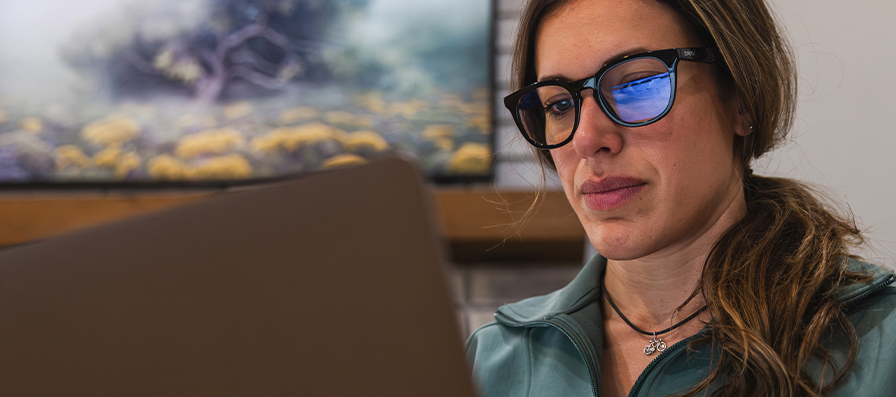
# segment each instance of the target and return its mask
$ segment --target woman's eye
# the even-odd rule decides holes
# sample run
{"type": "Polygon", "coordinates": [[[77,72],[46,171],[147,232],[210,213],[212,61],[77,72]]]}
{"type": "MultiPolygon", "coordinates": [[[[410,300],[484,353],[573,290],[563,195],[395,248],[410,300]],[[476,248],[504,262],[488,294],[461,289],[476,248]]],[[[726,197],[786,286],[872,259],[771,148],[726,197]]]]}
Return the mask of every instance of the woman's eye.
{"type": "Polygon", "coordinates": [[[645,71],[643,72],[631,73],[625,76],[618,84],[625,84],[635,82],[642,80],[648,79],[659,74],[659,73],[652,71],[645,71]]]}
{"type": "Polygon", "coordinates": [[[562,115],[572,108],[574,102],[570,99],[564,99],[549,103],[545,107],[545,112],[556,117],[562,115]]]}

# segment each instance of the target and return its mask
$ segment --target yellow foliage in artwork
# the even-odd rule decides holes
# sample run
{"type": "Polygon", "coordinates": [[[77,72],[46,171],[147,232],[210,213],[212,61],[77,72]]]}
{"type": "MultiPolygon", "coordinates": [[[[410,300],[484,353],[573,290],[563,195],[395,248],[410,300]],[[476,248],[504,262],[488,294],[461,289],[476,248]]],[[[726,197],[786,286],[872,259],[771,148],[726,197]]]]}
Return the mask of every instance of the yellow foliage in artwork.
{"type": "Polygon", "coordinates": [[[0,124],[1,124],[5,123],[8,119],[7,113],[5,110],[1,109],[0,110],[0,124]]]}
{"type": "Polygon", "coordinates": [[[358,131],[345,136],[343,143],[346,149],[351,152],[370,151],[375,151],[377,152],[389,149],[390,145],[384,138],[375,132],[371,131],[358,131]]]}
{"type": "Polygon", "coordinates": [[[381,98],[381,94],[374,92],[356,96],[355,99],[362,107],[371,112],[380,114],[386,112],[387,106],[386,101],[381,98]]]}
{"type": "Polygon", "coordinates": [[[192,179],[233,179],[249,177],[252,173],[252,168],[248,161],[240,155],[236,154],[230,154],[209,159],[198,166],[190,170],[188,177],[192,179]]]}
{"type": "Polygon", "coordinates": [[[61,171],[69,167],[84,168],[89,167],[92,163],[90,158],[83,152],[81,148],[75,145],[65,145],[57,148],[56,151],[56,161],[57,169],[61,171]]]}
{"type": "Polygon", "coordinates": [[[362,157],[352,154],[342,154],[332,157],[327,160],[322,164],[322,168],[338,168],[351,166],[363,164],[367,163],[368,161],[362,157]]]}
{"type": "Polygon", "coordinates": [[[321,113],[316,108],[308,107],[295,107],[293,108],[287,109],[281,112],[279,116],[279,120],[281,124],[290,124],[315,118],[321,113]]]}
{"type": "Polygon", "coordinates": [[[455,94],[443,94],[441,104],[452,111],[461,114],[467,121],[467,125],[476,128],[485,135],[491,132],[491,115],[488,103],[488,97],[482,93],[488,90],[476,90],[473,94],[473,101],[468,101],[459,95],[455,94]]]}
{"type": "Polygon", "coordinates": [[[114,168],[122,155],[122,149],[120,144],[112,144],[94,155],[93,161],[95,165],[102,167],[110,168],[114,168]]]}
{"type": "Polygon", "coordinates": [[[385,112],[388,115],[392,116],[399,115],[408,118],[428,109],[429,105],[426,101],[419,99],[414,99],[404,102],[399,102],[391,103],[386,107],[385,112]]]}
{"type": "Polygon", "coordinates": [[[175,53],[173,49],[168,48],[161,51],[153,58],[153,66],[157,69],[161,70],[164,74],[170,78],[182,81],[186,83],[194,83],[203,73],[202,67],[196,59],[189,57],[175,58],[175,53]]]}
{"type": "Polygon", "coordinates": [[[259,151],[268,153],[283,150],[293,152],[304,146],[328,140],[340,141],[345,134],[342,130],[320,123],[314,123],[295,127],[283,127],[275,129],[266,135],[255,138],[251,144],[254,149],[259,151]]]}
{"type": "Polygon", "coordinates": [[[147,169],[149,174],[153,179],[164,180],[173,180],[186,179],[189,174],[189,166],[188,166],[180,160],[170,155],[160,155],[155,157],[148,162],[147,169]]]}
{"type": "Polygon", "coordinates": [[[179,157],[186,159],[191,159],[206,154],[222,154],[246,142],[240,132],[231,128],[222,128],[220,129],[211,129],[198,132],[198,133],[185,136],[179,141],[174,153],[179,157]]]}
{"type": "Polygon", "coordinates": [[[225,106],[223,110],[224,116],[227,120],[232,120],[244,117],[250,115],[254,110],[252,104],[246,101],[241,101],[225,106]]]}
{"type": "Polygon", "coordinates": [[[40,118],[34,117],[27,117],[20,120],[19,124],[19,128],[25,131],[32,132],[41,132],[44,128],[44,122],[40,118]]]}
{"type": "Polygon", "coordinates": [[[477,90],[473,95],[472,101],[468,101],[461,96],[461,95],[450,93],[443,94],[441,102],[444,106],[467,116],[481,114],[485,113],[489,111],[489,102],[488,95],[483,95],[482,93],[488,90],[480,91],[477,90]]]}
{"type": "Polygon", "coordinates": [[[436,147],[444,151],[450,151],[454,149],[454,143],[453,139],[454,133],[454,126],[439,124],[437,125],[433,125],[427,126],[421,134],[422,137],[432,141],[436,147]]]}
{"type": "Polygon", "coordinates": [[[128,116],[116,115],[105,119],[97,120],[88,124],[82,128],[81,133],[82,138],[92,143],[106,146],[125,143],[139,136],[140,134],[140,128],[137,122],[128,116]]]}
{"type": "Polygon", "coordinates": [[[469,174],[484,173],[488,171],[492,162],[492,153],[487,145],[476,143],[467,143],[462,146],[453,154],[449,160],[447,167],[450,172],[462,174],[469,174]]]}
{"type": "Polygon", "coordinates": [[[355,101],[363,108],[373,113],[389,117],[394,116],[401,116],[408,118],[413,116],[430,108],[428,101],[417,98],[402,102],[388,102],[381,97],[385,94],[378,92],[371,92],[364,94],[355,96],[355,101]]]}
{"type": "Polygon", "coordinates": [[[455,145],[454,141],[449,138],[437,138],[433,140],[434,146],[443,151],[450,151],[454,149],[455,145]]]}
{"type": "Polygon", "coordinates": [[[171,66],[174,62],[174,49],[165,49],[156,54],[156,55],[153,59],[153,66],[158,69],[163,69],[171,66]]]}
{"type": "Polygon", "coordinates": [[[128,173],[136,169],[140,166],[141,162],[140,156],[133,152],[128,152],[122,154],[114,168],[115,176],[118,178],[122,178],[126,177],[128,173]]]}
{"type": "Polygon", "coordinates": [[[423,138],[433,139],[438,138],[451,138],[454,134],[454,129],[451,125],[443,124],[436,124],[427,126],[421,134],[423,138]]]}
{"type": "Polygon", "coordinates": [[[153,179],[166,180],[203,179],[228,179],[245,178],[251,176],[252,172],[251,164],[242,156],[237,154],[224,155],[208,159],[195,166],[186,163],[170,155],[160,155],[149,161],[147,168],[148,172],[153,179]]]}
{"type": "Polygon", "coordinates": [[[482,114],[488,110],[488,103],[465,102],[457,105],[457,110],[461,112],[468,115],[477,115],[482,114]]]}
{"type": "Polygon", "coordinates": [[[477,129],[483,134],[489,134],[491,131],[491,126],[492,124],[490,112],[486,112],[481,114],[475,115],[471,117],[467,120],[468,124],[477,129]]]}
{"type": "Polygon", "coordinates": [[[141,164],[141,160],[138,154],[133,152],[123,152],[120,144],[113,144],[94,155],[93,162],[96,166],[113,169],[116,178],[124,178],[130,172],[138,168],[141,164]]]}

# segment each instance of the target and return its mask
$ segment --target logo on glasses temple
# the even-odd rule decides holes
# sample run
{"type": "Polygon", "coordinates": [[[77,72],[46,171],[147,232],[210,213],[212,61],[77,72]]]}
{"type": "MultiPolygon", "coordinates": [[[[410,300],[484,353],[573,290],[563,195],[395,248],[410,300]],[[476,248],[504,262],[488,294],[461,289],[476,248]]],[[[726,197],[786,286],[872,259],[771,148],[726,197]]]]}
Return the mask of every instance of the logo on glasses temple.
{"type": "Polygon", "coordinates": [[[694,51],[690,49],[685,49],[682,51],[682,55],[685,57],[695,57],[696,55],[695,51],[694,51]]]}

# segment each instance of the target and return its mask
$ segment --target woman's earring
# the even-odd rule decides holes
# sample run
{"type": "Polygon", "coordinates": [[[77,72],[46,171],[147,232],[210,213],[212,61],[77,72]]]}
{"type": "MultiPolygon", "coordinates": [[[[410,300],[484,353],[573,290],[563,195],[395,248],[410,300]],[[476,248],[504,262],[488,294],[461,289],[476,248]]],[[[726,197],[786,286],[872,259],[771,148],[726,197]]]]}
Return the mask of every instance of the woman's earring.
{"type": "Polygon", "coordinates": [[[754,127],[755,126],[751,125],[749,127],[749,134],[752,134],[754,131],[754,127]]]}

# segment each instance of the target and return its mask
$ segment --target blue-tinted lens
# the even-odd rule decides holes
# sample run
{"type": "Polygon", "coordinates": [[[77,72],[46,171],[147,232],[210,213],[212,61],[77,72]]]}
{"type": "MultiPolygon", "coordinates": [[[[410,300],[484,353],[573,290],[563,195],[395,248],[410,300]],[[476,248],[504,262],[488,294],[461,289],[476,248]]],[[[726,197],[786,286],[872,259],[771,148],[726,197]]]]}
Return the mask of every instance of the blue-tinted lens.
{"type": "Polygon", "coordinates": [[[655,75],[611,87],[610,90],[617,115],[623,121],[632,123],[644,121],[657,117],[668,107],[671,95],[671,77],[669,72],[655,75]]]}
{"type": "Polygon", "coordinates": [[[622,122],[635,124],[654,121],[666,111],[671,103],[673,92],[672,81],[674,76],[664,62],[654,57],[644,57],[631,59],[616,65],[606,71],[600,78],[600,95],[611,113],[622,122]]]}
{"type": "Polygon", "coordinates": [[[545,114],[543,105],[537,91],[534,90],[521,97],[516,109],[517,117],[522,123],[522,131],[528,135],[533,140],[542,144],[546,143],[544,138],[545,124],[545,114]]]}
{"type": "Polygon", "coordinates": [[[555,84],[547,84],[536,88],[521,96],[516,108],[516,115],[523,132],[532,140],[542,145],[557,145],[568,139],[572,133],[576,118],[576,109],[574,97],[565,87],[555,84]]]}

